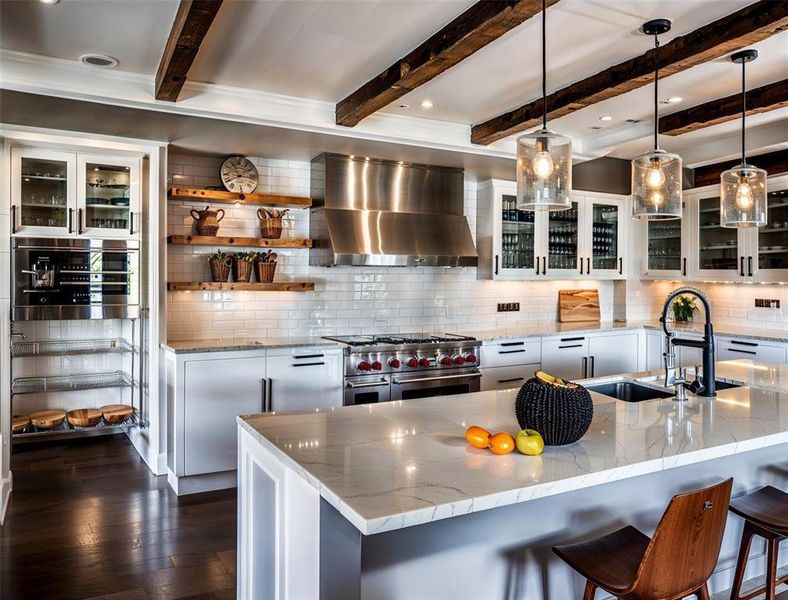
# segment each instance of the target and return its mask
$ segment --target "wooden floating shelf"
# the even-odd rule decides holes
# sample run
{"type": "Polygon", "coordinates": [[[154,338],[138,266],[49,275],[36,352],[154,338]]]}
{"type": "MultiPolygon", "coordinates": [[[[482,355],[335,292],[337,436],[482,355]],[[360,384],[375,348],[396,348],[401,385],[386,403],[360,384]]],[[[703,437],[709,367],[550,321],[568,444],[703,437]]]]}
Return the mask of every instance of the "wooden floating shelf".
{"type": "Polygon", "coordinates": [[[239,282],[168,282],[167,287],[169,291],[299,291],[297,292],[314,290],[314,283],[308,282],[284,282],[261,283],[239,282]]]}
{"type": "Polygon", "coordinates": [[[285,248],[312,248],[312,239],[296,238],[264,239],[249,237],[225,237],[215,236],[169,235],[167,243],[175,245],[197,245],[220,246],[251,247],[268,248],[268,247],[285,248]]]}
{"type": "Polygon", "coordinates": [[[217,190],[204,188],[184,187],[173,186],[168,191],[168,199],[195,201],[204,201],[212,203],[271,206],[295,208],[308,208],[312,206],[312,200],[308,197],[302,197],[254,193],[248,194],[236,193],[223,190],[217,190]]]}

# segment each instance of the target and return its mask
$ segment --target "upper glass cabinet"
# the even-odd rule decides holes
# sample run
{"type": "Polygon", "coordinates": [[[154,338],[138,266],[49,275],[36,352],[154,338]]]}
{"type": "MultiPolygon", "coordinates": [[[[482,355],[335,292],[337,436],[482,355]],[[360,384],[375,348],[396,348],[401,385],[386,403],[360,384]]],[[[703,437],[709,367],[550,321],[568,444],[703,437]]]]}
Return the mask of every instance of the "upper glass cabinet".
{"type": "Polygon", "coordinates": [[[744,230],[740,229],[724,228],[720,225],[720,199],[718,195],[698,197],[694,212],[697,225],[697,270],[700,275],[705,276],[709,275],[729,279],[746,276],[748,266],[744,230]]]}
{"type": "Polygon", "coordinates": [[[12,152],[12,200],[11,204],[12,230],[15,233],[21,230],[42,234],[50,233],[62,235],[72,230],[73,204],[73,190],[75,170],[75,155],[35,149],[14,148],[12,152]]]}
{"type": "Polygon", "coordinates": [[[500,269],[525,269],[531,271],[535,269],[535,213],[531,211],[520,211],[516,209],[516,195],[503,194],[501,204],[501,230],[500,269]]]}
{"type": "Polygon", "coordinates": [[[788,270],[788,190],[769,192],[767,199],[767,223],[766,227],[758,229],[758,267],[759,271],[768,270],[788,270]]]}
{"type": "Polygon", "coordinates": [[[576,274],[578,267],[579,248],[580,238],[580,209],[578,201],[573,201],[569,209],[561,211],[552,211],[548,213],[548,244],[547,271],[570,271],[576,274]]]}
{"type": "Polygon", "coordinates": [[[78,166],[80,178],[80,207],[79,220],[80,226],[86,233],[95,231],[104,236],[125,236],[134,234],[137,230],[137,226],[134,222],[134,213],[138,210],[137,203],[139,180],[139,159],[114,158],[80,155],[78,166]]]}
{"type": "Polygon", "coordinates": [[[623,220],[624,202],[620,199],[611,199],[588,195],[583,199],[589,216],[581,221],[585,223],[584,229],[586,254],[584,274],[589,275],[596,275],[623,276],[623,259],[624,237],[623,220]]]}

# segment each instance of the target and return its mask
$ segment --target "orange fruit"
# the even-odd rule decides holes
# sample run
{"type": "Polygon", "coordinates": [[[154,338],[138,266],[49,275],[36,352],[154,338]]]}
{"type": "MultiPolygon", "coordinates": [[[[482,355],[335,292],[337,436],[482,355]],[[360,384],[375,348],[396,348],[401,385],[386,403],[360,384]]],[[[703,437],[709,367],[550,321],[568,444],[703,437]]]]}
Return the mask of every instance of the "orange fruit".
{"type": "Polygon", "coordinates": [[[471,426],[466,430],[465,437],[468,443],[476,448],[485,449],[489,447],[490,443],[490,433],[482,427],[476,426],[471,426]]]}
{"type": "Polygon", "coordinates": [[[503,455],[511,453],[515,448],[515,440],[508,432],[499,432],[490,437],[489,447],[492,452],[499,455],[503,455]]]}

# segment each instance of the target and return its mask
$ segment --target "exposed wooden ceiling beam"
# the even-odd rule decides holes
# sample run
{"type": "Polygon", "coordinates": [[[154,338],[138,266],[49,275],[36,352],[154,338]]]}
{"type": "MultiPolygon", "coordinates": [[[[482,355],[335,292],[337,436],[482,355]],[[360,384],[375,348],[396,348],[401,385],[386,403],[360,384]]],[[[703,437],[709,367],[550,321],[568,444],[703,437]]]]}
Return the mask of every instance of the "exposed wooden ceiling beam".
{"type": "MultiPolygon", "coordinates": [[[[769,176],[788,172],[788,148],[753,156],[747,156],[747,163],[766,170],[769,176]]],[[[730,160],[700,167],[694,168],[694,187],[700,187],[720,183],[720,177],[722,172],[731,168],[741,163],[741,159],[730,160]]]]}
{"type": "Polygon", "coordinates": [[[157,71],[155,83],[155,96],[157,100],[175,102],[186,80],[188,72],[213,21],[224,0],[181,0],[157,71]]]}
{"type": "MultiPolygon", "coordinates": [[[[423,43],[345,98],[336,105],[336,124],[353,127],[366,117],[374,113],[447,70],[541,11],[541,0],[480,0],[423,43]]],[[[556,4],[559,0],[546,0],[546,7],[556,4]]]]}
{"type": "MultiPolygon", "coordinates": [[[[742,103],[741,92],[727,97],[710,101],[684,110],[660,117],[659,132],[668,135],[675,136],[741,118],[742,103]]],[[[788,78],[758,88],[747,91],[747,115],[759,114],[788,106],[788,78]]]]}
{"type": "MultiPolygon", "coordinates": [[[[761,0],[683,36],[677,37],[660,48],[660,77],[668,76],[720,57],[767,38],[788,28],[788,1],[761,0]]],[[[630,59],[550,94],[547,101],[549,118],[556,119],[597,103],[620,95],[654,82],[654,48],[643,55],[630,59]]],[[[473,127],[471,139],[473,143],[486,145],[533,127],[541,122],[542,102],[541,98],[473,127]]]]}

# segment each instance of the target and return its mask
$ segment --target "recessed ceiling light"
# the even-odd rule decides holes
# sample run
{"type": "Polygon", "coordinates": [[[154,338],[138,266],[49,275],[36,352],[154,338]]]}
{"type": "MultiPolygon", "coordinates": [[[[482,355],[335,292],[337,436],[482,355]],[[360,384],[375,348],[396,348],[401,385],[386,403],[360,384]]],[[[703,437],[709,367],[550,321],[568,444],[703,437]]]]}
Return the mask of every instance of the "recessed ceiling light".
{"type": "Polygon", "coordinates": [[[677,96],[672,96],[667,99],[668,104],[669,103],[679,103],[683,101],[683,97],[677,96]]]}
{"type": "Polygon", "coordinates": [[[404,103],[402,104],[397,105],[397,108],[400,109],[404,110],[409,109],[409,105],[404,103]]]}
{"type": "Polygon", "coordinates": [[[603,129],[603,127],[599,126],[591,126],[590,129],[595,130],[599,130],[603,129]]]}
{"type": "Polygon", "coordinates": [[[614,120],[613,119],[613,117],[608,115],[603,115],[605,116],[600,116],[598,120],[606,122],[614,120]]]}
{"type": "Polygon", "coordinates": [[[98,67],[107,68],[112,68],[118,65],[119,61],[115,58],[107,55],[99,54],[87,54],[80,56],[80,61],[85,64],[98,67]]]}
{"type": "Polygon", "coordinates": [[[630,118],[625,120],[627,121],[625,122],[630,123],[638,123],[642,121],[638,119],[634,119],[630,118]]]}
{"type": "Polygon", "coordinates": [[[428,100],[425,100],[421,102],[421,107],[425,109],[430,109],[434,106],[432,101],[428,100]]]}
{"type": "Polygon", "coordinates": [[[59,3],[60,0],[39,0],[42,4],[49,5],[53,5],[59,3]]]}

